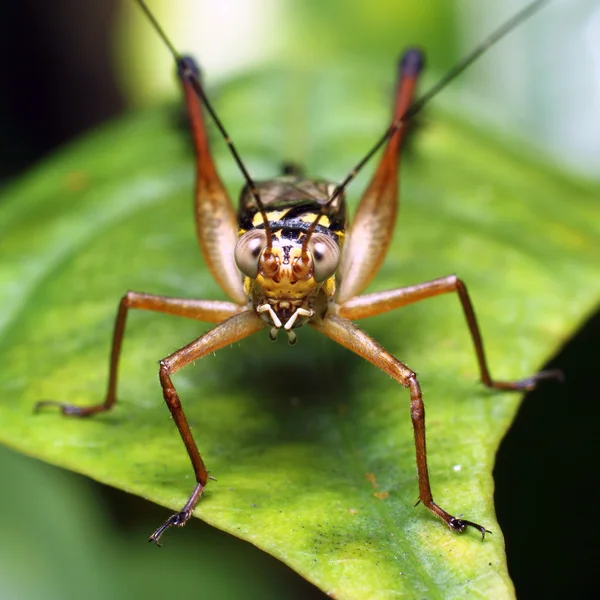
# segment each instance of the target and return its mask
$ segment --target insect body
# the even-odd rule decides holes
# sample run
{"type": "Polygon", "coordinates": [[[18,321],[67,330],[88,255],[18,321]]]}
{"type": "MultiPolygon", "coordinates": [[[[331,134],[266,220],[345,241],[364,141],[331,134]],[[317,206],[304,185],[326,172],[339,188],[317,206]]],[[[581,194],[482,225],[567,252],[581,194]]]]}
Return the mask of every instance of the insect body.
{"type": "Polygon", "coordinates": [[[186,102],[197,159],[196,212],[197,233],[203,254],[214,278],[232,301],[192,300],[129,292],[121,300],[115,325],[107,394],[104,403],[84,407],[45,401],[37,405],[57,404],[65,415],[84,416],[109,410],[115,404],[118,364],[128,310],[132,308],[162,312],[217,324],[214,328],[160,362],[159,376],[163,395],[184,442],[194,470],[196,484],[185,506],[158,528],[149,538],[156,543],[169,526],[182,526],[188,521],[210,477],[195,442],[171,375],[190,363],[265,328],[273,340],[283,328],[291,344],[296,342],[295,329],[307,324],[372,363],[408,389],[415,441],[420,502],[458,533],[472,526],[484,537],[487,530],[473,521],[456,518],[433,501],[427,465],[424,404],[416,374],[360,329],[352,322],[441,294],[456,293],[460,299],[473,342],[483,383],[492,388],[515,390],[532,389],[538,380],[558,376],[553,372],[544,372],[516,382],[493,381],[486,363],[480,332],[465,284],[453,275],[407,287],[360,295],[376,273],[385,256],[393,233],[398,199],[397,178],[398,160],[407,120],[422,108],[427,100],[496,40],[545,1],[538,0],[491,36],[427,94],[413,104],[413,93],[423,62],[421,53],[413,49],[404,53],[399,72],[392,125],[340,185],[306,178],[295,167],[274,181],[253,182],[204,92],[194,61],[176,52],[142,1],[138,1],[175,56],[186,102]],[[204,123],[203,104],[218,126],[246,180],[237,217],[211,158],[204,123]],[[381,146],[386,145],[375,172],[361,200],[351,225],[347,228],[344,190],[359,170],[381,146]]]}
{"type": "Polygon", "coordinates": [[[235,248],[236,265],[245,276],[244,290],[255,310],[271,326],[270,337],[275,339],[280,328],[287,332],[289,343],[294,344],[297,338],[292,330],[305,324],[317,315],[325,315],[335,294],[335,274],[338,268],[346,223],[345,199],[338,195],[335,204],[326,205],[335,188],[334,184],[322,181],[307,180],[298,175],[289,175],[272,181],[256,184],[267,214],[272,243],[269,250],[265,225],[248,188],[242,192],[238,217],[241,236],[235,248]],[[309,238],[307,232],[323,208],[327,207],[327,214],[309,238]],[[308,240],[306,251],[302,246],[308,240]]]}

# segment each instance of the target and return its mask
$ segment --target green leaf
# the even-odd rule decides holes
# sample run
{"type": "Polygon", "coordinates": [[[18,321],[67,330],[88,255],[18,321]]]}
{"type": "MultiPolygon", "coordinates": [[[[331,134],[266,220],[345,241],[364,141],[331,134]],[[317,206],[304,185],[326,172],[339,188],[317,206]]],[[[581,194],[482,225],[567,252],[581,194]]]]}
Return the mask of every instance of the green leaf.
{"type": "MultiPolygon", "coordinates": [[[[492,470],[495,452],[518,407],[519,395],[487,392],[480,384],[468,332],[456,298],[446,295],[364,322],[363,328],[419,374],[426,402],[430,467],[434,496],[440,505],[494,531],[483,543],[475,531],[455,536],[422,507],[413,508],[418,496],[407,391],[366,363],[312,331],[300,330],[298,346],[273,345],[261,334],[184,369],[173,377],[202,453],[214,477],[194,515],[275,555],[335,598],[444,597],[512,597],[501,533],[494,517],[492,470]]],[[[208,329],[202,324],[145,312],[130,314],[122,357],[118,407],[110,413],[84,420],[68,419],[50,410],[33,416],[33,403],[44,398],[89,405],[103,400],[113,319],[120,296],[129,289],[181,297],[223,298],[203,263],[195,242],[191,208],[193,165],[187,136],[173,107],[132,115],[64,150],[13,185],[0,202],[0,439],[8,446],[175,509],[182,507],[194,484],[188,457],[164,404],[156,376],[157,361],[208,329]]],[[[493,374],[502,379],[520,378],[538,370],[590,310],[600,294],[598,187],[569,178],[519,149],[501,144],[455,119],[435,113],[415,135],[401,170],[402,206],[393,246],[371,289],[388,289],[456,272],[467,282],[479,317],[493,374]]],[[[308,72],[264,72],[225,85],[217,95],[217,108],[252,171],[259,179],[277,174],[282,158],[303,162],[311,175],[340,179],[382,131],[387,118],[383,79],[361,87],[308,72]]],[[[214,140],[217,162],[234,197],[242,181],[221,141],[214,140]]],[[[355,205],[367,173],[351,188],[350,203],[355,205]]],[[[164,542],[177,545],[177,531],[170,531],[164,542]]]]}

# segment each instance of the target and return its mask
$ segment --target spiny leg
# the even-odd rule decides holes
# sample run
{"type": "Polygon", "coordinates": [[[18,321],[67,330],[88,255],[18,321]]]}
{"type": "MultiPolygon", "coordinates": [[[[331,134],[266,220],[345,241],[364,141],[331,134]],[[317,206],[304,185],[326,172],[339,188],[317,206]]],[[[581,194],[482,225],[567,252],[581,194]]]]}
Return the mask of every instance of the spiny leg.
{"type": "Polygon", "coordinates": [[[208,473],[197,447],[184,412],[177,392],[171,380],[171,375],[190,363],[203,357],[223,347],[234,343],[246,337],[267,326],[266,322],[261,319],[255,311],[249,310],[233,316],[218,325],[190,344],[167,357],[160,364],[159,376],[165,400],[185,445],[194,470],[197,483],[192,493],[183,508],[168,519],[150,536],[149,540],[157,544],[164,531],[171,526],[181,527],[187,523],[207,483],[208,473]]]}
{"type": "Polygon", "coordinates": [[[486,360],[482,338],[471,300],[464,282],[454,275],[450,275],[427,282],[411,286],[356,297],[340,304],[338,308],[338,315],[350,320],[356,320],[384,313],[406,305],[439,295],[449,293],[457,293],[465,315],[477,358],[482,382],[488,387],[497,389],[512,390],[532,390],[540,380],[550,379],[563,380],[562,372],[555,370],[542,371],[530,377],[515,381],[497,381],[492,379],[486,360]]]}
{"type": "MultiPolygon", "coordinates": [[[[338,294],[341,301],[351,298],[363,290],[376,273],[386,254],[395,227],[398,204],[398,182],[399,152],[407,128],[403,124],[390,139],[386,146],[376,170],[362,198],[349,230],[343,251],[339,275],[340,284],[338,294]]],[[[393,121],[399,119],[408,109],[412,102],[417,80],[423,65],[423,55],[417,50],[411,49],[404,53],[400,66],[400,73],[397,85],[393,121]]]]}
{"type": "Polygon", "coordinates": [[[208,322],[218,323],[237,313],[242,312],[245,308],[230,302],[173,298],[133,292],[128,292],[121,300],[115,322],[111,352],[109,378],[107,391],[104,403],[83,407],[51,400],[38,401],[34,408],[34,412],[45,406],[57,406],[64,415],[82,417],[110,410],[116,401],[116,391],[118,375],[118,367],[128,311],[132,308],[157,312],[208,322]]]}
{"type": "Polygon", "coordinates": [[[414,433],[419,489],[419,499],[428,509],[445,522],[450,529],[456,532],[462,532],[468,527],[473,527],[481,533],[483,540],[487,531],[483,526],[471,521],[457,518],[447,512],[434,502],[431,490],[427,464],[426,440],[425,431],[425,411],[420,387],[415,374],[400,361],[393,356],[369,336],[358,328],[350,321],[342,317],[334,315],[328,315],[323,320],[311,322],[311,326],[381,369],[410,391],[410,409],[414,433]]]}

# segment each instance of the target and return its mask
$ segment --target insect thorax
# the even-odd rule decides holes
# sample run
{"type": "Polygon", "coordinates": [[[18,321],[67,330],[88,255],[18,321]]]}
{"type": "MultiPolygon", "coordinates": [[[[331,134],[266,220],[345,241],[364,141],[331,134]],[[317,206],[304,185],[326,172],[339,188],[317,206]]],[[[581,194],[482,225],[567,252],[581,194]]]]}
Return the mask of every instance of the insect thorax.
{"type": "MultiPolygon", "coordinates": [[[[322,207],[326,203],[336,187],[334,183],[323,180],[313,180],[291,175],[277,178],[272,180],[256,182],[256,188],[267,213],[273,232],[285,229],[290,230],[306,231],[322,207]]],[[[264,228],[264,223],[257,206],[256,201],[249,187],[245,186],[241,191],[238,215],[240,234],[253,228],[264,228]]],[[[346,227],[346,207],[344,197],[342,193],[327,209],[327,213],[319,220],[319,225],[326,228],[336,236],[340,247],[346,227]]]]}

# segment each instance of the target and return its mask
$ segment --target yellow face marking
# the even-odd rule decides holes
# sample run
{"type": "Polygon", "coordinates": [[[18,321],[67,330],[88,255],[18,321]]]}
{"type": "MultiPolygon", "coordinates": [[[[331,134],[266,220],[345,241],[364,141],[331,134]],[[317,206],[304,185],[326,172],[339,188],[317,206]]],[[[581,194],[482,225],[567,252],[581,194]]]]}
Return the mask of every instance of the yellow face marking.
{"type": "MultiPolygon", "coordinates": [[[[315,220],[318,215],[317,213],[306,213],[299,218],[303,221],[310,224],[315,220]]],[[[331,223],[330,218],[326,215],[322,215],[319,220],[319,225],[323,226],[328,228],[331,223]]]]}
{"type": "MultiPolygon", "coordinates": [[[[286,213],[290,209],[286,209],[282,210],[268,210],[267,214],[269,221],[276,221],[280,220],[286,213]]],[[[261,213],[258,212],[253,216],[252,223],[253,227],[258,227],[264,223],[261,213]]]]}

